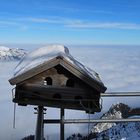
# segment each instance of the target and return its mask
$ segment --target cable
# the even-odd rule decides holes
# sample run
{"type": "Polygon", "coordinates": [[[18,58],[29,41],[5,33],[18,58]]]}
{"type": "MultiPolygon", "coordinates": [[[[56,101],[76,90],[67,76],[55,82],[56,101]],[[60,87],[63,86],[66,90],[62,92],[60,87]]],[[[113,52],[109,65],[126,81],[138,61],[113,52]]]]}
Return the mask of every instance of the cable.
{"type": "MultiPolygon", "coordinates": [[[[90,130],[90,116],[91,110],[90,108],[88,115],[89,119],[88,117],[89,120],[88,127],[88,136],[89,138],[90,130]]],[[[90,107],[90,103],[88,103],[89,109],[90,107]]]]}

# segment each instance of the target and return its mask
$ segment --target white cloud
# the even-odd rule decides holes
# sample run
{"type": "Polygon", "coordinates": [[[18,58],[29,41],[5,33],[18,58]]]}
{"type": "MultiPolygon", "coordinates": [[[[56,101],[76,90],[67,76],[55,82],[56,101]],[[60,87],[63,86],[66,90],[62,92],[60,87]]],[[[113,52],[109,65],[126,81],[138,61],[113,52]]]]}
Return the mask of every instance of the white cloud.
{"type": "Polygon", "coordinates": [[[26,22],[39,23],[51,23],[56,24],[54,23],[59,24],[64,24],[68,22],[68,21],[72,19],[67,18],[63,18],[58,16],[53,16],[51,17],[23,17],[15,18],[11,19],[11,20],[19,22],[24,22],[22,21],[26,22]]]}
{"type": "Polygon", "coordinates": [[[62,20],[58,19],[54,19],[44,18],[34,18],[31,17],[27,18],[23,18],[18,20],[24,20],[28,22],[42,23],[58,23],[56,24],[61,23],[62,25],[62,20]]]}
{"type": "Polygon", "coordinates": [[[16,22],[7,20],[0,20],[0,24],[5,25],[20,25],[16,22]]]}
{"type": "Polygon", "coordinates": [[[85,22],[81,21],[83,22],[74,22],[70,24],[65,25],[68,27],[74,28],[89,29],[136,29],[134,30],[138,29],[139,31],[140,27],[140,24],[130,23],[116,22],[85,22]]]}
{"type": "Polygon", "coordinates": [[[63,25],[64,27],[83,29],[130,29],[139,30],[140,28],[140,24],[134,23],[129,23],[125,22],[127,23],[121,22],[104,22],[100,21],[100,22],[84,20],[80,19],[76,19],[62,18],[58,17],[42,18],[34,18],[30,17],[28,18],[22,18],[19,20],[24,20],[29,22],[42,23],[59,24],[63,25]]]}
{"type": "Polygon", "coordinates": [[[28,29],[28,26],[24,24],[21,22],[20,22],[16,19],[10,19],[6,20],[0,20],[0,29],[5,29],[14,28],[18,29],[22,31],[24,31],[28,29]]]}
{"type": "MultiPolygon", "coordinates": [[[[23,17],[19,18],[15,18],[13,19],[1,20],[0,22],[0,26],[4,26],[8,27],[9,26],[14,26],[20,28],[18,29],[22,29],[26,30],[30,27],[28,27],[29,24],[32,29],[32,25],[28,23],[31,23],[44,24],[44,26],[49,25],[60,25],[65,28],[78,29],[123,29],[136,30],[140,30],[140,24],[138,23],[130,23],[118,21],[119,22],[105,21],[107,22],[101,21],[97,22],[97,21],[90,20],[74,19],[69,18],[53,17],[44,18],[38,17],[23,17]]],[[[39,29],[37,25],[36,27],[39,29]]],[[[43,27],[42,29],[44,29],[43,27]]]]}

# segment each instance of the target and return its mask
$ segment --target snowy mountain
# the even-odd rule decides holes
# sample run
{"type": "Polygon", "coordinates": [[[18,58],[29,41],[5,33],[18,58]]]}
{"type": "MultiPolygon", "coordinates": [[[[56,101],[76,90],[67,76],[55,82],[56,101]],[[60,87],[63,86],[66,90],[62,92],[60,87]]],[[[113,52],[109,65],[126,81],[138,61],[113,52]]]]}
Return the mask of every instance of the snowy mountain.
{"type": "MultiPolygon", "coordinates": [[[[103,115],[101,118],[102,119],[117,119],[126,118],[127,115],[130,110],[130,107],[124,104],[120,103],[121,104],[112,105],[108,112],[107,112],[104,114],[103,115]]],[[[91,131],[93,132],[97,132],[99,133],[105,130],[109,129],[117,124],[115,123],[99,123],[95,125],[91,131]]]]}
{"type": "MultiPolygon", "coordinates": [[[[95,133],[97,134],[95,139],[91,139],[94,140],[134,140],[132,139],[139,140],[140,138],[140,122],[132,122],[130,123],[126,122],[124,123],[99,123],[95,125],[94,126],[91,131],[92,131],[93,135],[95,133]]],[[[109,111],[104,114],[101,118],[102,119],[114,119],[129,118],[129,117],[133,118],[134,116],[139,114],[139,111],[140,109],[138,108],[133,109],[131,108],[127,105],[120,103],[119,104],[113,105],[112,106],[109,110],[109,111]]]]}
{"type": "Polygon", "coordinates": [[[23,59],[23,57],[26,53],[26,51],[22,49],[14,48],[9,48],[4,46],[0,46],[0,61],[5,61],[16,60],[20,60],[22,57],[23,59]]]}
{"type": "MultiPolygon", "coordinates": [[[[124,123],[98,123],[93,126],[91,130],[91,133],[87,136],[81,136],[81,134],[74,134],[68,138],[66,139],[69,140],[139,140],[140,138],[140,122],[131,122],[131,123],[126,122],[124,123]]],[[[118,103],[120,104],[112,105],[111,108],[106,113],[102,115],[101,119],[116,119],[127,118],[131,117],[131,118],[135,117],[136,114],[138,119],[140,116],[138,116],[140,109],[138,108],[133,109],[129,107],[129,106],[122,103],[118,103]]]]}

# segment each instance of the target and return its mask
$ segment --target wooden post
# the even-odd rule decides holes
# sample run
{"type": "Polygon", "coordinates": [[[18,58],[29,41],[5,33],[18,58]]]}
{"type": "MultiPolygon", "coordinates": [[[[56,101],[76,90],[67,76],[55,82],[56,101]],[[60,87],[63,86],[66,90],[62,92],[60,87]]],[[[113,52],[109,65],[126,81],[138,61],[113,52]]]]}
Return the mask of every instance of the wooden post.
{"type": "Polygon", "coordinates": [[[60,140],[64,140],[64,117],[65,113],[64,108],[61,108],[60,111],[60,140]]]}
{"type": "Polygon", "coordinates": [[[44,117],[43,106],[38,106],[38,110],[37,108],[38,113],[37,120],[36,129],[35,140],[43,140],[44,136],[43,137],[44,131],[43,133],[44,126],[44,122],[43,124],[44,117]]]}

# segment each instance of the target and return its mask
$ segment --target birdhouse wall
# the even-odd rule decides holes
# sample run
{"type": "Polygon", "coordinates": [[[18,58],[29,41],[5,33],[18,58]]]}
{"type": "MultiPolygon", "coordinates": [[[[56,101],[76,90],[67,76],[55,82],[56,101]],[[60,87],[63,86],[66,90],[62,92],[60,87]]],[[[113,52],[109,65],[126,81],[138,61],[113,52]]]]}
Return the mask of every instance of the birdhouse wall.
{"type": "Polygon", "coordinates": [[[39,74],[23,82],[22,85],[35,84],[42,86],[40,85],[42,85],[58,87],[70,87],[84,89],[88,89],[88,90],[92,88],[89,87],[79,79],[73,75],[69,73],[69,74],[63,70],[63,72],[60,72],[56,69],[58,68],[52,68],[39,74]]]}
{"type": "Polygon", "coordinates": [[[31,78],[26,81],[24,81],[24,84],[32,83],[33,84],[44,85],[44,84],[48,85],[59,86],[65,86],[65,84],[68,78],[62,74],[58,74],[56,69],[54,68],[52,68],[48,70],[43,72],[44,73],[41,73],[31,78]],[[48,79],[51,79],[52,80],[52,84],[47,84],[50,82],[46,80],[48,79]]]}
{"type": "Polygon", "coordinates": [[[77,77],[61,66],[57,66],[52,68],[51,68],[39,74],[38,74],[31,78],[21,83],[16,86],[16,92],[15,97],[12,101],[16,102],[21,105],[28,105],[26,104],[38,105],[42,104],[48,106],[69,108],[83,110],[85,109],[79,104],[79,100],[83,101],[81,102],[85,107],[89,107],[89,104],[93,110],[92,112],[96,111],[100,111],[100,103],[99,105],[100,94],[99,92],[88,85],[83,81],[77,77]],[[73,103],[73,107],[71,106],[73,103]]]}

